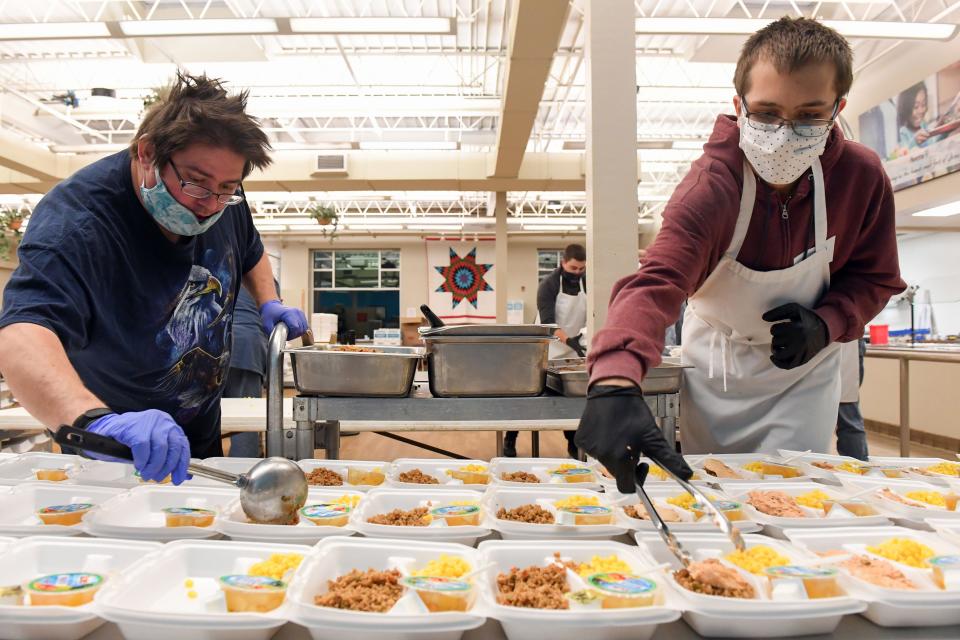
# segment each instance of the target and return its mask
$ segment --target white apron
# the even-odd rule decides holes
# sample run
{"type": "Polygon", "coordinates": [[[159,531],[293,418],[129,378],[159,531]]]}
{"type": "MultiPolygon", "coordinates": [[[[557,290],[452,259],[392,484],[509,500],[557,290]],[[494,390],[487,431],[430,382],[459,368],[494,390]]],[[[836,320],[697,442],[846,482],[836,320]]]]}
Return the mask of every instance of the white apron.
{"type": "Polygon", "coordinates": [[[853,403],[859,401],[859,388],[860,384],[859,375],[859,344],[857,340],[841,344],[841,391],[840,402],[845,403],[853,403]]]}
{"type": "Polygon", "coordinates": [[[815,244],[813,254],[789,268],[767,272],[754,271],[736,261],[748,229],[756,197],[756,182],[750,165],[744,160],[744,182],[737,224],[728,250],[700,289],[690,299],[682,329],[683,361],[694,368],[685,370],[681,398],[681,440],[684,454],[710,453],[775,452],[777,448],[828,452],[835,429],[840,393],[840,345],[833,342],[803,366],[785,371],[771,363],[771,324],[762,320],[763,313],[792,301],[812,309],[829,287],[833,243],[826,240],[827,220],[822,169],[818,159],[813,165],[815,244]]]}
{"type": "MultiPolygon", "coordinates": [[[[556,324],[570,337],[575,337],[586,327],[587,314],[587,297],[584,290],[582,278],[579,282],[580,290],[576,296],[563,293],[563,283],[561,274],[560,289],[556,299],[555,308],[556,324]]],[[[579,358],[578,354],[562,341],[554,340],[549,345],[549,359],[579,358]]],[[[538,313],[536,323],[540,322],[538,313]]]]}

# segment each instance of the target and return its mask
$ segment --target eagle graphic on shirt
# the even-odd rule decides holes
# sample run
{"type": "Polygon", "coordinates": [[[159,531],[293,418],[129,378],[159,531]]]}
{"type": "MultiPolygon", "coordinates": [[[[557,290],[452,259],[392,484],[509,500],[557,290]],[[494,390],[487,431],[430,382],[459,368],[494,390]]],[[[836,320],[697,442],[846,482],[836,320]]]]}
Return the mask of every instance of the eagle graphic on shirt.
{"type": "Polygon", "coordinates": [[[163,329],[157,337],[157,344],[169,353],[169,367],[159,383],[158,391],[163,395],[174,400],[177,407],[173,417],[179,422],[188,422],[205,410],[219,398],[221,388],[226,378],[230,357],[233,299],[230,264],[214,271],[201,264],[194,264],[181,290],[172,303],[172,311],[163,329]]]}

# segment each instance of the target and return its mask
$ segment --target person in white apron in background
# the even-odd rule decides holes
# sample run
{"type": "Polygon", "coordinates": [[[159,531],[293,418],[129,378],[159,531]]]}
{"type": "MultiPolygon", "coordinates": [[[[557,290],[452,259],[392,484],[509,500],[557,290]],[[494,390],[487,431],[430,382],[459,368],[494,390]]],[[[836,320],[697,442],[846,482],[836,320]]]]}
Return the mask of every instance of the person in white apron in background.
{"type": "MultiPolygon", "coordinates": [[[[555,324],[560,328],[555,332],[556,339],[549,346],[549,360],[559,359],[582,358],[585,354],[585,342],[582,337],[587,322],[587,300],[585,284],[586,250],[581,244],[570,244],[564,250],[560,266],[540,281],[538,289],[536,323],[555,324]]],[[[515,457],[518,432],[509,430],[505,435],[503,452],[506,457],[515,457]]],[[[564,432],[568,443],[567,452],[572,457],[576,459],[578,452],[573,442],[574,430],[564,432]]]]}
{"type": "Polygon", "coordinates": [[[665,329],[678,318],[683,300],[689,300],[682,331],[682,352],[686,365],[680,397],[680,438],[684,453],[775,452],[777,448],[829,451],[841,397],[841,345],[861,338],[864,326],[905,285],[899,275],[893,190],[875,152],[847,140],[835,124],[853,80],[850,44],[838,33],[813,19],[784,17],[753,34],[743,46],[734,76],[736,116],[719,115],[703,152],[671,196],[663,214],[663,224],[638,271],[615,284],[605,325],[591,340],[590,387],[575,442],[614,474],[620,492],[632,493],[643,478],[639,458],[647,455],[685,479],[693,472],[663,436],[640,391],[644,376],[660,363],[665,329]]]}

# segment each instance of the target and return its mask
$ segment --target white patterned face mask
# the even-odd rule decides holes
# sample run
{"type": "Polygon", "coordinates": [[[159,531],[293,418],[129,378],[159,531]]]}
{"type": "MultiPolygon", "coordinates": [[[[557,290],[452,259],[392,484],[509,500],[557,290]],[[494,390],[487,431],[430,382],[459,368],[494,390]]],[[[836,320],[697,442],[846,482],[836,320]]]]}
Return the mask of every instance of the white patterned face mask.
{"type": "Polygon", "coordinates": [[[739,146],[755,171],[766,183],[778,185],[791,184],[800,177],[824,151],[831,127],[823,127],[823,134],[815,136],[799,136],[789,124],[784,126],[749,123],[742,114],[738,119],[740,134],[739,146]]]}

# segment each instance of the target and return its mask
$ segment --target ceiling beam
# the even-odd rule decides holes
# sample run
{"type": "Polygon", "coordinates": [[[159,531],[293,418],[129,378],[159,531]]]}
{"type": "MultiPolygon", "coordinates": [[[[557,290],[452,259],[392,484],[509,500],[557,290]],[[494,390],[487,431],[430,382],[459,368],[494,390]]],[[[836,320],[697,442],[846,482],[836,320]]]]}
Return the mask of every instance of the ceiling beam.
{"type": "Polygon", "coordinates": [[[499,178],[510,178],[518,175],[538,110],[553,59],[565,26],[570,5],[568,0],[515,0],[511,7],[509,44],[494,163],[490,175],[499,178]]]}
{"type": "MultiPolygon", "coordinates": [[[[0,127],[0,166],[7,168],[35,179],[44,183],[55,183],[62,179],[58,175],[57,159],[55,155],[40,146],[32,144],[0,127]]],[[[18,183],[17,187],[23,187],[22,183],[18,183]]],[[[23,191],[17,190],[12,193],[19,193],[23,191]]]]}

